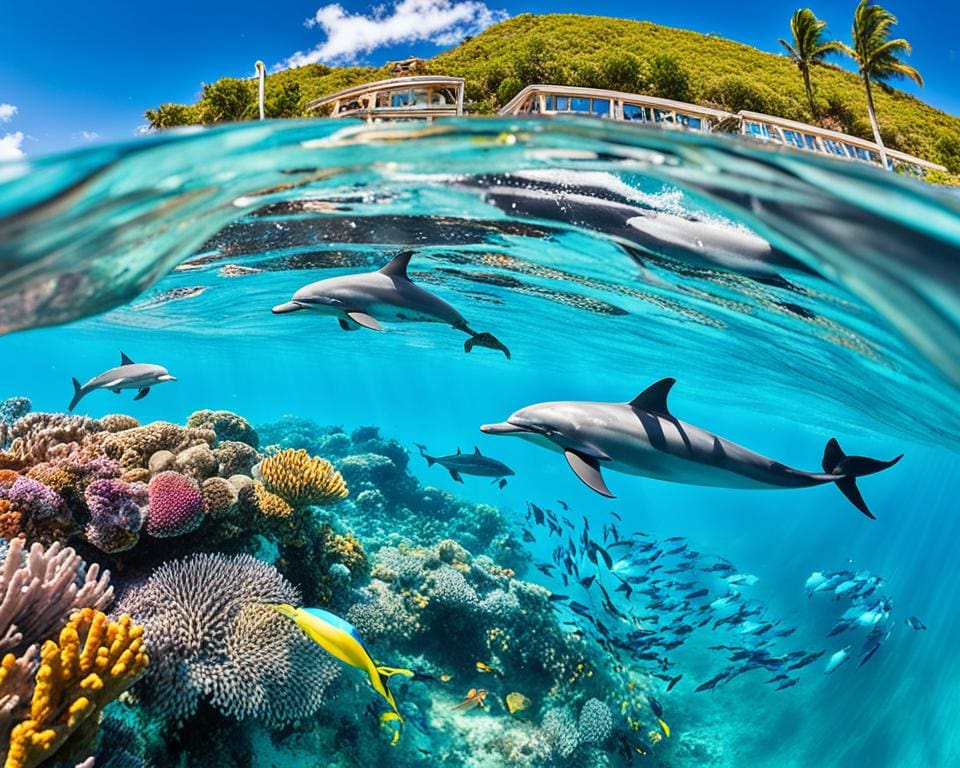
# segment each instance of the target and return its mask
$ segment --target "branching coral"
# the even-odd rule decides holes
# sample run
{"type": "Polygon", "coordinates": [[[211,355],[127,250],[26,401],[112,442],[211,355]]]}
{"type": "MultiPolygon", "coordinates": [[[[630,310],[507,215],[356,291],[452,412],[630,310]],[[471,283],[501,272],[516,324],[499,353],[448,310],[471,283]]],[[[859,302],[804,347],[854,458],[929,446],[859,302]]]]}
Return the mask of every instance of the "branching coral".
{"type": "Polygon", "coordinates": [[[346,498],[348,491],[345,481],[329,461],[318,457],[312,457],[304,450],[287,449],[267,458],[260,464],[260,471],[265,487],[271,492],[281,496],[294,507],[301,507],[309,505],[329,505],[346,498]]]}
{"type": "Polygon", "coordinates": [[[224,715],[237,718],[255,716],[273,724],[311,715],[320,706],[339,670],[334,661],[320,648],[270,606],[281,603],[298,604],[299,594],[272,566],[247,555],[231,557],[214,554],[202,554],[162,565],[145,582],[120,597],[119,610],[128,612],[145,625],[153,663],[139,693],[165,718],[175,721],[188,718],[205,698],[224,715]]]}
{"type": "Polygon", "coordinates": [[[36,543],[25,553],[23,540],[15,539],[10,544],[0,574],[0,652],[22,652],[29,646],[54,635],[70,612],[81,607],[104,608],[110,601],[114,592],[109,585],[109,574],[105,572],[100,576],[98,565],[94,564],[85,569],[82,559],[72,550],[55,543],[48,548],[36,543]]]}
{"type": "Polygon", "coordinates": [[[66,444],[81,444],[88,435],[101,431],[101,427],[97,421],[88,417],[54,413],[35,412],[27,414],[12,425],[9,434],[12,439],[10,449],[11,453],[32,465],[47,460],[50,449],[66,444]]]}
{"type": "MultiPolygon", "coordinates": [[[[129,616],[122,616],[115,622],[108,620],[105,614],[92,608],[85,608],[73,615],[59,634],[59,641],[48,640],[43,644],[28,716],[11,728],[5,768],[33,768],[54,755],[87,722],[95,732],[98,711],[137,679],[149,661],[143,646],[143,628],[133,624],[129,616]]],[[[9,653],[3,660],[3,671],[12,670],[17,666],[14,655],[9,653]]]]}

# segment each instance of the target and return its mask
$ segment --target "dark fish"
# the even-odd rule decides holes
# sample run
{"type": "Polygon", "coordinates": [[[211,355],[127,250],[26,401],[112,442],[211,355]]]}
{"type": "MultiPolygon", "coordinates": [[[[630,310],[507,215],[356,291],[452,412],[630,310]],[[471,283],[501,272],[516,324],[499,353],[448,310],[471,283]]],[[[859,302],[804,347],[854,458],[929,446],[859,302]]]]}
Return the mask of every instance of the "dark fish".
{"type": "Polygon", "coordinates": [[[568,606],[575,612],[581,615],[587,616],[591,616],[591,609],[587,606],[580,603],[576,601],[571,601],[568,606]]]}
{"type": "Polygon", "coordinates": [[[617,512],[613,511],[611,511],[611,516],[612,516],[620,522],[622,523],[623,522],[622,518],[617,512]]]}
{"type": "Polygon", "coordinates": [[[783,690],[795,686],[799,682],[799,678],[790,678],[777,687],[776,690],[783,690]]]}
{"type": "Polygon", "coordinates": [[[561,518],[563,523],[571,530],[575,528],[574,524],[568,517],[564,516],[562,517],[561,518]]]}
{"type": "Polygon", "coordinates": [[[709,592],[709,589],[704,588],[689,594],[685,596],[685,599],[694,599],[706,596],[709,592]]]}
{"type": "Polygon", "coordinates": [[[532,543],[536,542],[536,538],[528,529],[524,528],[522,535],[523,541],[527,543],[532,543]]]}
{"type": "Polygon", "coordinates": [[[552,576],[552,572],[555,566],[550,564],[542,563],[536,563],[535,566],[540,572],[547,576],[552,576]]]}
{"type": "Polygon", "coordinates": [[[562,500],[558,499],[557,502],[565,511],[569,511],[569,505],[565,502],[562,500]]]}
{"type": "Polygon", "coordinates": [[[765,681],[765,684],[768,684],[784,680],[789,679],[788,675],[782,673],[770,679],[765,681]]]}
{"type": "Polygon", "coordinates": [[[579,580],[580,585],[585,589],[589,589],[589,588],[593,583],[596,577],[594,574],[579,580]]]}
{"type": "Polygon", "coordinates": [[[595,542],[591,540],[590,544],[593,551],[593,557],[590,559],[596,564],[596,554],[599,553],[601,558],[609,571],[613,566],[613,560],[608,551],[595,542]]]}
{"type": "Polygon", "coordinates": [[[621,583],[617,588],[616,586],[615,592],[622,592],[627,600],[631,598],[633,591],[632,587],[630,585],[627,581],[621,579],[621,583]]]}
{"type": "Polygon", "coordinates": [[[927,628],[925,624],[918,618],[914,616],[912,616],[905,620],[905,624],[913,629],[917,631],[925,631],[927,628]]]}
{"type": "Polygon", "coordinates": [[[667,542],[672,542],[685,541],[687,537],[679,536],[673,536],[675,537],[670,537],[664,540],[667,542]]]}
{"type": "Polygon", "coordinates": [[[529,509],[533,512],[535,523],[538,525],[544,525],[544,513],[542,509],[535,504],[528,502],[529,509]]]}
{"type": "Polygon", "coordinates": [[[672,550],[667,551],[665,554],[668,555],[673,555],[678,554],[682,552],[686,549],[687,545],[685,544],[681,546],[672,550]]]}
{"type": "Polygon", "coordinates": [[[548,520],[549,531],[548,536],[556,533],[558,537],[562,537],[562,530],[560,526],[552,520],[548,520]]]}
{"type": "Polygon", "coordinates": [[[684,674],[680,674],[670,680],[666,689],[668,693],[673,689],[682,678],[684,674]]]}
{"type": "Polygon", "coordinates": [[[793,627],[785,629],[779,630],[777,632],[773,633],[773,637],[782,638],[787,637],[791,635],[796,631],[797,627],[793,627]]]}
{"type": "Polygon", "coordinates": [[[564,601],[569,600],[569,596],[564,594],[551,593],[548,598],[551,601],[564,601]]]}
{"type": "Polygon", "coordinates": [[[862,655],[860,661],[858,665],[858,669],[864,665],[876,652],[880,648],[881,644],[880,642],[875,642],[870,645],[868,650],[862,655]]]}
{"type": "Polygon", "coordinates": [[[814,652],[806,654],[803,658],[788,667],[787,670],[795,670],[800,669],[812,663],[821,657],[826,652],[822,650],[819,652],[814,652]]]}

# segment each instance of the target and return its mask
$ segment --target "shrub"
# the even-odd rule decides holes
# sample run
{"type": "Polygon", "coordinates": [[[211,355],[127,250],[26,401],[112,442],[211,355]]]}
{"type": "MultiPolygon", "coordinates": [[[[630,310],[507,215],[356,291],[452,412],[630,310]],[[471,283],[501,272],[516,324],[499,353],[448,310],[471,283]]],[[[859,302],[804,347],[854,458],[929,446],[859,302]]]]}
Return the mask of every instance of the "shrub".
{"type": "Polygon", "coordinates": [[[670,55],[657,55],[652,62],[650,72],[650,85],[654,96],[688,102],[692,100],[692,91],[689,74],[677,58],[670,55]]]}

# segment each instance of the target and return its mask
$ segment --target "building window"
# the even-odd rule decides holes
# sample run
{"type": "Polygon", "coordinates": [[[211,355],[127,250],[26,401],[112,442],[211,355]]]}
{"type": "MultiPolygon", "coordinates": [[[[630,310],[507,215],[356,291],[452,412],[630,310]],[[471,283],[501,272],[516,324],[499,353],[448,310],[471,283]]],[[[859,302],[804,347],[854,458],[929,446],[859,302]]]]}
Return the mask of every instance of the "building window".
{"type": "Polygon", "coordinates": [[[576,97],[571,99],[570,100],[570,111],[581,113],[590,113],[590,100],[586,98],[576,97]]]}
{"type": "Polygon", "coordinates": [[[623,120],[643,122],[644,120],[644,111],[641,106],[632,104],[624,103],[622,109],[623,120]]]}
{"type": "Polygon", "coordinates": [[[610,101],[603,99],[593,99],[592,103],[591,114],[605,117],[610,115],[610,101]]]}

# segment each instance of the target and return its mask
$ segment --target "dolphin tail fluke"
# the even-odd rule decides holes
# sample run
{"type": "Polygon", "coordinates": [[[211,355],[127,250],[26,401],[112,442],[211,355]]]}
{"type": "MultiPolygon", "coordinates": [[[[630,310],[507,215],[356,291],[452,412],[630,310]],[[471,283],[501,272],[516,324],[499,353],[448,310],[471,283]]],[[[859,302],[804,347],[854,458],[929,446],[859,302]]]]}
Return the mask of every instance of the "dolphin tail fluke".
{"type": "Polygon", "coordinates": [[[867,457],[846,455],[835,438],[831,438],[825,447],[822,465],[824,471],[838,476],[835,484],[851,503],[863,514],[870,518],[875,519],[864,500],[856,483],[856,478],[877,473],[893,466],[902,458],[903,453],[888,462],[867,457]]]}
{"type": "Polygon", "coordinates": [[[74,394],[67,410],[72,412],[78,403],[85,394],[83,390],[82,386],[76,378],[72,378],[72,381],[74,389],[74,394]]]}
{"type": "Polygon", "coordinates": [[[433,457],[429,456],[426,452],[426,446],[419,443],[415,443],[415,444],[419,450],[421,456],[427,461],[428,467],[431,467],[437,460],[433,457]]]}

